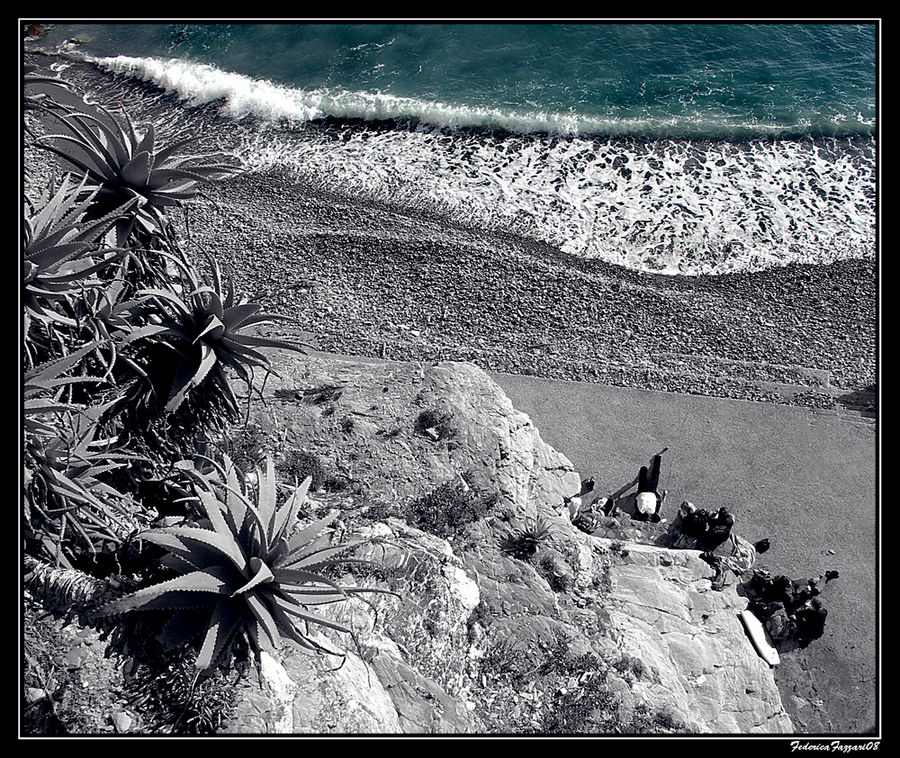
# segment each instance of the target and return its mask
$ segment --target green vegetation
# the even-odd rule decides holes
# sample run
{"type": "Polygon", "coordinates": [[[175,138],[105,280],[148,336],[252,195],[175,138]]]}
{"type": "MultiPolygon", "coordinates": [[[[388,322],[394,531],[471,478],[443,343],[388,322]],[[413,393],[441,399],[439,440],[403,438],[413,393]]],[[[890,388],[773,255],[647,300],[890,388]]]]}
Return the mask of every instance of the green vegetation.
{"type": "Polygon", "coordinates": [[[481,660],[480,673],[491,685],[491,712],[483,714],[489,731],[544,734],[654,734],[684,731],[686,727],[666,708],[656,709],[639,701],[630,707],[609,678],[618,673],[631,686],[636,679],[647,675],[646,667],[636,659],[625,655],[611,665],[592,651],[576,653],[571,649],[575,640],[560,632],[537,646],[507,633],[492,637],[481,660]]]}
{"type": "Polygon", "coordinates": [[[430,408],[422,411],[417,417],[414,428],[417,433],[427,436],[437,441],[447,439],[453,436],[454,432],[452,425],[452,412],[440,409],[430,408]]]}
{"type": "Polygon", "coordinates": [[[412,502],[407,506],[403,515],[410,524],[422,530],[443,538],[454,536],[465,526],[485,516],[496,502],[496,497],[485,493],[481,493],[458,479],[454,479],[440,485],[430,492],[412,502]]]}
{"type": "Polygon", "coordinates": [[[330,652],[308,634],[308,625],[314,624],[349,633],[349,628],[307,611],[308,606],[338,602],[370,589],[339,586],[320,573],[345,559],[358,543],[331,545],[321,532],[337,518],[336,512],[291,535],[310,482],[308,477],[280,509],[276,505],[274,465],[269,457],[265,470],[257,474],[258,487],[252,498],[243,492],[243,475],[227,460],[218,480],[195,474],[202,484],[195,489],[205,516],[204,527],[188,526],[146,530],[141,539],[169,551],[160,563],[180,575],[105,604],[98,612],[104,616],[139,610],[173,610],[160,638],[167,648],[181,645],[202,633],[203,641],[195,666],[204,672],[214,667],[239,633],[248,636],[253,651],[270,651],[282,646],[284,637],[313,652],[330,652]]]}
{"type": "Polygon", "coordinates": [[[502,636],[494,639],[485,652],[481,662],[481,674],[490,676],[505,679],[517,684],[521,683],[532,668],[529,657],[518,642],[507,636],[502,636]]]}
{"type": "Polygon", "coordinates": [[[542,517],[527,519],[522,527],[510,531],[501,538],[501,549],[512,556],[522,560],[527,560],[536,554],[542,545],[552,538],[552,525],[542,517]]]}
{"type": "Polygon", "coordinates": [[[205,678],[198,676],[195,651],[185,648],[180,648],[162,655],[144,659],[135,664],[129,695],[129,704],[136,709],[147,723],[149,731],[156,733],[172,733],[190,735],[215,734],[225,723],[235,704],[236,694],[226,671],[220,668],[205,678]]]}
{"type": "Polygon", "coordinates": [[[619,658],[613,662],[613,666],[620,675],[627,679],[645,679],[649,674],[647,667],[641,660],[631,655],[624,654],[619,658]]]}
{"type": "Polygon", "coordinates": [[[50,736],[91,733],[98,731],[99,706],[105,693],[96,671],[86,673],[76,667],[68,666],[58,651],[66,649],[67,645],[62,632],[35,603],[26,601],[23,605],[23,620],[34,643],[23,650],[22,662],[23,694],[21,712],[23,734],[50,736]]]}
{"type": "MultiPolygon", "coordinates": [[[[51,127],[61,131],[40,136],[34,144],[55,154],[65,168],[77,176],[82,176],[97,189],[89,216],[103,217],[127,201],[139,199],[135,212],[117,219],[114,229],[116,245],[124,245],[135,228],[143,234],[160,234],[166,232],[168,223],[163,210],[197,195],[199,183],[235,171],[235,166],[213,162],[214,156],[177,155],[197,139],[183,139],[162,146],[157,143],[154,125],[150,123],[140,137],[124,109],[120,119],[101,106],[88,103],[71,89],[56,85],[44,101],[43,111],[49,118],[51,127]]],[[[26,77],[26,90],[40,90],[46,86],[46,82],[26,77]]]]}
{"type": "Polygon", "coordinates": [[[311,490],[316,491],[322,489],[338,489],[341,483],[331,476],[319,457],[305,450],[291,449],[284,454],[284,459],[278,466],[279,473],[284,480],[291,482],[301,482],[307,478],[311,479],[311,490]]]}
{"type": "MultiPolygon", "coordinates": [[[[546,675],[551,673],[577,680],[578,686],[557,690],[549,710],[545,713],[540,731],[547,733],[570,734],[596,733],[609,734],[651,734],[683,731],[686,727],[667,709],[656,709],[638,701],[629,712],[621,707],[621,697],[612,690],[609,683],[609,666],[593,653],[572,655],[565,639],[559,638],[548,656],[542,672],[546,675]]],[[[646,667],[641,661],[631,656],[622,656],[611,667],[624,676],[629,683],[646,675],[646,667]]]]}
{"type": "MultiPolygon", "coordinates": [[[[215,732],[228,703],[223,674],[235,662],[288,643],[310,652],[331,652],[310,627],[351,631],[309,610],[375,590],[338,584],[334,566],[354,562],[351,553],[358,543],[330,543],[335,513],[304,527],[301,508],[308,486],[324,475],[319,462],[290,457],[280,471],[295,488],[284,504],[276,503],[277,475],[263,435],[254,429],[232,446],[226,434],[240,413],[230,382],[235,377],[251,388],[255,371],[270,372],[266,347],[305,351],[301,344],[256,334],[257,327],[285,318],[264,312],[262,304],[239,297],[211,257],[198,270],[165,212],[196,195],[201,185],[237,170],[218,156],[185,154],[194,138],[160,139],[153,124],[135,125],[128,116],[88,102],[68,83],[28,68],[23,82],[31,145],[45,150],[60,166],[38,198],[24,198],[22,233],[23,546],[34,576],[33,591],[43,591],[64,609],[66,593],[81,584],[111,579],[93,601],[67,604],[107,636],[110,649],[130,656],[135,669],[130,696],[166,730],[181,733],[215,732]],[[252,493],[244,472],[262,462],[252,493]],[[243,453],[240,468],[224,453],[233,448],[243,453]]],[[[49,637],[26,639],[28,729],[40,734],[87,730],[71,713],[62,714],[55,688],[40,682],[54,678],[54,664],[41,659],[40,648],[49,637]]]]}

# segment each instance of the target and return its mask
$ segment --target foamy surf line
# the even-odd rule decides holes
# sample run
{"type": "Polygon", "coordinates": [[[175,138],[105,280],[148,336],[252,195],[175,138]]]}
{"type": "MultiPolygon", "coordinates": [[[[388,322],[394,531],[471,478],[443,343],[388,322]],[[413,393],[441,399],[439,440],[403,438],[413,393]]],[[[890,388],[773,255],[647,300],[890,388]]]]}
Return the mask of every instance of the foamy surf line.
{"type": "Polygon", "coordinates": [[[570,134],[602,127],[599,122],[552,114],[513,115],[494,109],[466,107],[377,93],[297,89],[218,69],[214,66],[173,59],[168,60],[118,56],[93,60],[102,69],[151,83],[177,95],[193,106],[221,100],[221,114],[234,118],[253,116],[272,122],[283,121],[296,124],[323,118],[356,119],[371,121],[399,121],[414,120],[438,126],[492,128],[514,131],[570,134]]]}
{"type": "MultiPolygon", "coordinates": [[[[569,253],[655,273],[694,275],[756,270],[794,263],[824,264],[843,259],[875,256],[874,137],[813,139],[697,140],[556,135],[532,122],[503,134],[489,130],[448,128],[460,111],[440,110],[436,104],[356,93],[307,92],[189,62],[119,57],[94,60],[100,68],[152,85],[179,96],[188,106],[217,104],[221,115],[240,125],[250,115],[239,152],[246,165],[255,171],[286,167],[320,185],[412,206],[430,205],[468,222],[524,231],[569,253]],[[426,108],[444,126],[402,123],[416,107],[426,108]],[[384,118],[394,121],[392,128],[374,127],[384,118]]],[[[472,117],[464,126],[481,126],[472,117]]]]}
{"type": "Polygon", "coordinates": [[[859,115],[837,114],[814,122],[806,120],[794,125],[768,124],[726,116],[701,118],[689,116],[674,116],[605,118],[567,113],[527,112],[437,102],[387,94],[340,90],[294,88],[220,69],[214,66],[175,58],[167,59],[145,57],[116,56],[87,59],[106,71],[126,75],[156,85],[196,106],[221,99],[221,114],[234,118],[253,116],[266,120],[300,123],[329,117],[373,121],[414,121],[437,127],[502,130],[513,133],[570,136],[648,137],[748,139],[808,136],[855,136],[871,134],[874,125],[859,115]]]}
{"type": "Polygon", "coordinates": [[[280,133],[249,136],[242,152],[246,164],[258,170],[288,166],[312,181],[326,181],[333,188],[415,206],[427,199],[457,218],[484,225],[520,230],[573,254],[655,273],[694,275],[756,270],[793,263],[826,264],[840,259],[873,257],[875,249],[874,195],[871,191],[871,158],[865,146],[821,145],[811,142],[710,143],[701,145],[682,141],[631,142],[622,140],[518,138],[495,140],[469,135],[451,137],[438,131],[392,129],[379,131],[347,126],[330,133],[303,134],[303,139],[280,133]]]}

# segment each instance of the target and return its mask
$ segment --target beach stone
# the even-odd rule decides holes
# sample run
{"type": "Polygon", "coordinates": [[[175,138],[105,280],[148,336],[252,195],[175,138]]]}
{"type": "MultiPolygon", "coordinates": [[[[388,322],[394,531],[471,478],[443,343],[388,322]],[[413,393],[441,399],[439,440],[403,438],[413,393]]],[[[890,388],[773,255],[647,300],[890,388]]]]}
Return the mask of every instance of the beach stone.
{"type": "Polygon", "coordinates": [[[69,650],[63,658],[65,666],[69,669],[75,669],[81,667],[91,654],[89,645],[77,645],[69,650]]]}
{"type": "Polygon", "coordinates": [[[34,703],[48,697],[48,693],[44,688],[26,687],[25,692],[26,701],[30,704],[34,703]]]}
{"type": "Polygon", "coordinates": [[[117,733],[125,733],[130,731],[134,722],[133,716],[123,711],[116,711],[110,715],[110,719],[117,733]]]}

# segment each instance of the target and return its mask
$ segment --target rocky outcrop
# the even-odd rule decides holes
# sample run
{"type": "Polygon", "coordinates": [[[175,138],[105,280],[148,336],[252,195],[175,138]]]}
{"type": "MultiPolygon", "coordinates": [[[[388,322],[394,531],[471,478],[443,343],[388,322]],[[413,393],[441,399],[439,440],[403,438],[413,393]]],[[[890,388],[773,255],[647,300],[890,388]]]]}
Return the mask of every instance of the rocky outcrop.
{"type": "MultiPolygon", "coordinates": [[[[350,635],[316,624],[309,634],[334,655],[307,655],[287,648],[262,657],[257,671],[240,680],[222,731],[233,734],[720,733],[784,733],[793,731],[770,671],[748,642],[736,614],[747,604],[731,586],[720,592],[710,590],[710,569],[693,550],[672,550],[666,525],[637,524],[624,516],[605,518],[593,536],[574,528],[563,500],[580,488],[580,478],[567,459],[543,442],[537,429],[483,372],[470,364],[425,365],[281,357],[242,434],[245,457],[260,449],[275,453],[281,482],[304,478],[312,464],[319,483],[306,500],[304,518],[313,519],[336,507],[341,515],[331,541],[363,540],[356,555],[372,563],[350,566],[341,583],[378,590],[316,611],[353,631],[350,635]]],[[[117,701],[106,708],[109,730],[140,732],[142,716],[117,701]]],[[[103,646],[78,644],[66,661],[86,671],[103,646]]],[[[233,456],[240,453],[240,433],[229,442],[233,456]]],[[[127,689],[125,681],[105,690],[127,689]]]]}
{"type": "Polygon", "coordinates": [[[623,653],[642,661],[652,675],[635,686],[635,692],[656,703],[668,703],[687,725],[699,731],[748,733],[755,732],[783,733],[792,731],[792,724],[784,710],[768,665],[755,654],[736,615],[747,604],[732,587],[722,592],[710,590],[708,567],[698,558],[695,551],[662,549],[631,542],[621,563],[613,567],[608,609],[623,653]]]}
{"type": "Polygon", "coordinates": [[[543,443],[537,430],[482,371],[470,364],[444,363],[433,366],[311,358],[281,358],[252,424],[271,442],[279,439],[281,460],[289,462],[295,445],[316,456],[342,485],[312,494],[313,509],[340,505],[343,517],[334,539],[373,538],[363,555],[382,565],[380,572],[343,578],[391,592],[326,607],[328,615],[353,629],[353,637],[325,630],[323,639],[343,656],[311,657],[293,653],[267,659],[258,678],[243,682],[247,691],[227,729],[232,732],[340,733],[639,732],[785,733],[792,730],[770,671],[748,642],[736,614],[747,604],[733,589],[711,591],[708,567],[691,551],[659,547],[659,536],[634,530],[627,522],[609,519],[598,537],[573,528],[562,499],[578,490],[581,480],[566,458],[543,443]],[[486,509],[448,532],[417,516],[427,494],[449,482],[465,493],[488,494],[486,509]],[[546,531],[533,555],[516,550],[517,538],[530,529],[546,531]]]}

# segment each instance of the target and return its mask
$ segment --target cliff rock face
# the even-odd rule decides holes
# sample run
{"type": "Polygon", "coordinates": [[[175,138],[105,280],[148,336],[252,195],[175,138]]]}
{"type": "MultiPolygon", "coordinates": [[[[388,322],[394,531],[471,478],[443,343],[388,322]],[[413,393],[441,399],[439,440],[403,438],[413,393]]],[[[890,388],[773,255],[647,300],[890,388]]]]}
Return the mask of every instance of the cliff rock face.
{"type": "Polygon", "coordinates": [[[670,702],[687,724],[701,731],[750,733],[755,732],[783,733],[792,731],[791,721],[785,713],[768,665],[755,653],[736,614],[747,605],[732,588],[720,592],[709,589],[709,570],[694,551],[664,549],[630,543],[622,564],[613,568],[609,609],[624,652],[641,660],[655,675],[635,689],[650,700],[670,702]]]}
{"type": "Polygon", "coordinates": [[[321,640],[343,656],[310,656],[286,651],[265,659],[259,676],[243,682],[239,708],[227,729],[236,733],[521,733],[648,732],[781,733],[793,731],[769,669],[753,650],[736,615],[747,603],[732,589],[711,591],[708,568],[693,551],[676,551],[650,543],[661,541],[610,518],[600,537],[585,534],[572,527],[562,499],[580,489],[580,477],[565,457],[542,442],[538,431],[479,368],[461,363],[423,365],[280,357],[250,426],[276,445],[283,477],[300,451],[319,460],[327,473],[309,505],[314,510],[340,506],[343,518],[332,539],[375,538],[361,554],[383,566],[379,572],[342,577],[342,581],[391,591],[325,607],[330,617],[354,629],[353,637],[321,628],[321,640]],[[536,550],[523,550],[522,536],[536,534],[536,550]],[[458,499],[427,500],[443,487],[458,499]]]}

